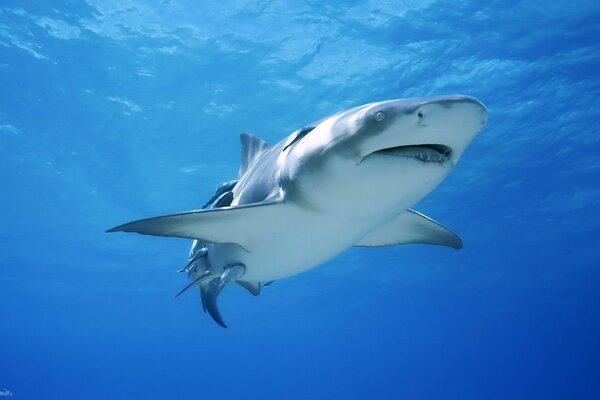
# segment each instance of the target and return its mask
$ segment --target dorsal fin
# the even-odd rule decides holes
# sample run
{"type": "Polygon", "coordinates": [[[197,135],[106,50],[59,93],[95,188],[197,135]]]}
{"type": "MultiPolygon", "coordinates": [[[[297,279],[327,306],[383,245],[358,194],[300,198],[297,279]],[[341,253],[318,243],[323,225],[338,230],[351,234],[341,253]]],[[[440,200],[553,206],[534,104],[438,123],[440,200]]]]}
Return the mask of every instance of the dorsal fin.
{"type": "Polygon", "coordinates": [[[263,152],[271,148],[271,145],[259,138],[258,138],[251,134],[247,133],[243,133],[240,135],[241,147],[241,159],[239,172],[238,176],[242,176],[247,170],[260,156],[263,152]]]}

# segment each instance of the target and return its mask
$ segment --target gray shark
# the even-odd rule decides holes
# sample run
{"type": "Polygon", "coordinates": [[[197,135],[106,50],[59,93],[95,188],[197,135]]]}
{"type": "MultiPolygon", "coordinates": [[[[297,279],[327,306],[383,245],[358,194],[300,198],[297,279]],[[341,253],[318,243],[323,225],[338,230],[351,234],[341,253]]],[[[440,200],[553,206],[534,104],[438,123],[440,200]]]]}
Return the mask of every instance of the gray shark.
{"type": "Polygon", "coordinates": [[[219,325],[226,327],[217,307],[217,296],[226,285],[236,282],[257,296],[261,291],[261,282],[270,282],[303,272],[325,262],[351,246],[375,247],[411,243],[421,243],[461,248],[463,243],[458,236],[432,219],[410,208],[433,190],[454,168],[468,145],[487,121],[487,109],[475,97],[452,95],[374,102],[334,114],[295,131],[274,146],[249,134],[241,134],[242,153],[238,179],[221,185],[203,209],[135,221],[107,230],[194,239],[187,266],[180,271],[187,272],[190,282],[179,294],[192,287],[199,287],[203,307],[219,325]]]}

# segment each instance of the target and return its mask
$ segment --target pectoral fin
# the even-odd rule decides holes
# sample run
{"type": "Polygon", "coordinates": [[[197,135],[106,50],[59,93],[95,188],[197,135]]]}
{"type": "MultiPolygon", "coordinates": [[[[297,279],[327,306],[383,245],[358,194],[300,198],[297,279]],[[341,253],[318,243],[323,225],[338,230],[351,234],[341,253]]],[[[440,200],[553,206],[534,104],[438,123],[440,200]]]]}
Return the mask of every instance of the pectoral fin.
{"type": "Polygon", "coordinates": [[[362,246],[373,247],[386,246],[400,244],[415,243],[430,244],[446,246],[458,249],[462,248],[462,241],[457,235],[434,220],[416,211],[410,209],[400,214],[385,224],[375,229],[357,243],[355,246],[362,246]]]}
{"type": "Polygon", "coordinates": [[[121,231],[126,232],[134,232],[146,235],[165,236],[198,239],[216,243],[237,243],[247,250],[251,248],[252,241],[264,234],[268,234],[270,227],[265,221],[273,221],[282,216],[282,208],[283,200],[278,200],[239,206],[200,210],[162,216],[130,222],[108,230],[107,232],[121,231]]]}

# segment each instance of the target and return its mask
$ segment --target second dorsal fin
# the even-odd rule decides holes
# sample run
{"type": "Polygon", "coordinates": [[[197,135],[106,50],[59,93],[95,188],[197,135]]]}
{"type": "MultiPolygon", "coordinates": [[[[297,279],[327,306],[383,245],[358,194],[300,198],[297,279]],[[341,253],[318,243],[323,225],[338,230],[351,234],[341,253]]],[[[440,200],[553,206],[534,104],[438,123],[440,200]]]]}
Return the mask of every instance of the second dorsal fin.
{"type": "Polygon", "coordinates": [[[242,176],[248,169],[260,156],[263,152],[271,148],[271,145],[259,138],[251,134],[247,133],[243,133],[240,135],[241,147],[241,156],[240,167],[238,176],[242,176]]]}

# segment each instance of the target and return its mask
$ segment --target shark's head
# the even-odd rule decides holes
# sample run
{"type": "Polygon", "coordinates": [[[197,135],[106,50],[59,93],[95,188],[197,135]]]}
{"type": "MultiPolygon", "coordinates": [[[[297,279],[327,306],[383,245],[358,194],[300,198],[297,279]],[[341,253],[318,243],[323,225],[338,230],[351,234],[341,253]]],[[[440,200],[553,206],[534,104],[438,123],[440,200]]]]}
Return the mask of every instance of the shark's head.
{"type": "Polygon", "coordinates": [[[321,200],[328,199],[330,204],[338,209],[345,204],[356,210],[356,201],[368,206],[376,204],[378,208],[408,207],[421,199],[437,186],[455,166],[468,145],[487,121],[487,110],[481,102],[469,96],[453,95],[410,99],[392,100],[367,104],[334,115],[314,124],[314,128],[285,150],[285,179],[295,194],[304,198],[307,203],[324,204],[321,200]],[[341,199],[333,204],[331,199],[341,199]]]}

